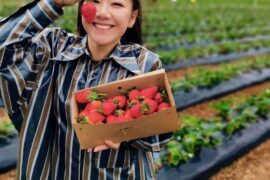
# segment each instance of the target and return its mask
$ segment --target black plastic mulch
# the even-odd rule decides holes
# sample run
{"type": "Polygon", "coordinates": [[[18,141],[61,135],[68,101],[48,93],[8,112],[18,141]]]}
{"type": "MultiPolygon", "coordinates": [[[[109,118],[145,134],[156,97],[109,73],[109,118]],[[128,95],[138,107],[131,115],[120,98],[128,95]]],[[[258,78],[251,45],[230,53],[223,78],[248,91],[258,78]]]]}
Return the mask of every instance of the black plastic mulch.
{"type": "Polygon", "coordinates": [[[259,83],[265,82],[270,80],[270,69],[264,69],[260,71],[250,71],[252,72],[246,74],[242,74],[230,80],[226,81],[225,81],[210,88],[208,88],[194,89],[188,92],[174,92],[174,94],[173,94],[177,110],[181,110],[196,104],[204,102],[230,93],[234,91],[240,90],[247,87],[255,85],[259,83]]]}
{"type": "Polygon", "coordinates": [[[245,57],[256,56],[270,53],[270,48],[262,48],[258,50],[252,50],[245,52],[236,53],[232,53],[224,55],[214,55],[207,57],[199,58],[195,58],[184,60],[178,61],[174,63],[166,65],[165,66],[165,70],[168,72],[173,70],[177,70],[185,68],[192,66],[200,65],[215,64],[219,64],[225,62],[235,61],[240,60],[245,57]]]}
{"type": "Polygon", "coordinates": [[[18,150],[18,138],[17,136],[12,138],[5,137],[1,137],[0,146],[0,173],[2,173],[15,168],[16,166],[17,159],[18,155],[17,156],[18,150]]]}
{"type": "Polygon", "coordinates": [[[216,148],[203,148],[192,160],[177,167],[170,168],[166,167],[160,170],[157,175],[157,179],[162,180],[171,180],[175,179],[184,180],[198,180],[208,179],[212,175],[222,168],[228,165],[251,150],[252,149],[270,137],[270,119],[266,120],[261,120],[257,123],[252,124],[247,128],[240,131],[228,137],[222,136],[222,144],[216,148]]]}

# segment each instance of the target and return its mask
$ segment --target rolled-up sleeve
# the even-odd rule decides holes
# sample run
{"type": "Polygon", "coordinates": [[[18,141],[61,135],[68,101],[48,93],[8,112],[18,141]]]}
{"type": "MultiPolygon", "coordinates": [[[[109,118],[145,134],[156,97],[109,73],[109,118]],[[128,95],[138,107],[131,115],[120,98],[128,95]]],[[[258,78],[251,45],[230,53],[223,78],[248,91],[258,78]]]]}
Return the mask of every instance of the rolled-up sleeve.
{"type": "Polygon", "coordinates": [[[0,90],[4,104],[12,121],[17,129],[19,130],[25,114],[27,105],[34,90],[38,82],[36,82],[36,77],[42,64],[49,55],[46,56],[46,52],[51,48],[48,40],[44,37],[44,42],[38,41],[36,37],[41,32],[55,20],[59,16],[63,13],[62,9],[54,5],[53,0],[42,0],[33,2],[21,8],[9,17],[1,20],[0,32],[0,90]]]}

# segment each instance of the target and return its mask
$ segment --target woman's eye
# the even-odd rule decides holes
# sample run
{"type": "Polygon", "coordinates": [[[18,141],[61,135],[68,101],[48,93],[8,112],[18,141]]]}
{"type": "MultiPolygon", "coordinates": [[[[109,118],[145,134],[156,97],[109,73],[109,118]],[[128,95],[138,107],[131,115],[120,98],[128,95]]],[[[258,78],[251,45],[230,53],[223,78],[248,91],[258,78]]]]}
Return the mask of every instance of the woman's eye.
{"type": "Polygon", "coordinates": [[[112,3],[113,6],[118,7],[123,7],[123,4],[119,3],[112,3]]]}
{"type": "Polygon", "coordinates": [[[94,3],[99,3],[99,1],[97,0],[93,0],[94,3]]]}

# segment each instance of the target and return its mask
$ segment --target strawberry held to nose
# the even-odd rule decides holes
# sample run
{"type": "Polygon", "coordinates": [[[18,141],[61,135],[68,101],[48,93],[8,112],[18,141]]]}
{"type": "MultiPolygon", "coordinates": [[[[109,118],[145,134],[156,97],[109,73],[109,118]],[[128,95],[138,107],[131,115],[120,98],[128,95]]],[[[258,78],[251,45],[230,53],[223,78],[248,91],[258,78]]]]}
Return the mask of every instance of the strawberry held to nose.
{"type": "Polygon", "coordinates": [[[81,7],[81,13],[85,19],[87,23],[92,23],[95,17],[96,13],[96,7],[94,3],[92,2],[84,2],[82,6],[81,7]]]}

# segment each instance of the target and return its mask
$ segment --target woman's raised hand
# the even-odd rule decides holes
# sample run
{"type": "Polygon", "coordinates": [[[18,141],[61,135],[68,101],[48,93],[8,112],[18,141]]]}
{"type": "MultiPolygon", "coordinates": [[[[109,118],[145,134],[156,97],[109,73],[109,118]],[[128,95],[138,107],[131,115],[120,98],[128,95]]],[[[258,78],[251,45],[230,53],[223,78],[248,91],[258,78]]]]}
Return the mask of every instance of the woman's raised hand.
{"type": "Polygon", "coordinates": [[[71,6],[77,3],[79,0],[54,0],[54,2],[57,6],[62,7],[67,6],[71,6]]]}

